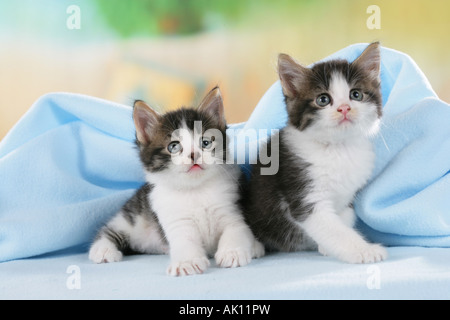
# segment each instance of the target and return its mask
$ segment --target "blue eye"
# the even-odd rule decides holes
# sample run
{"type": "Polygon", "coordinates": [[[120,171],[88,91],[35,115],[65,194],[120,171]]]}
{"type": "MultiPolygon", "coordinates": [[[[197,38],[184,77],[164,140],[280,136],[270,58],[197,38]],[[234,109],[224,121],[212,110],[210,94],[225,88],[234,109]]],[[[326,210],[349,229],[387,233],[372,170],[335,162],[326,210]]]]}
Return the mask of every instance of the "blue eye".
{"type": "Polygon", "coordinates": [[[330,96],[327,94],[321,94],[316,98],[316,102],[318,106],[324,107],[330,104],[331,100],[330,96]]]}
{"type": "Polygon", "coordinates": [[[360,90],[356,89],[354,89],[350,91],[350,99],[353,100],[358,101],[362,101],[363,99],[363,94],[360,90]]]}
{"type": "Polygon", "coordinates": [[[182,149],[182,147],[179,141],[174,141],[170,143],[167,148],[168,151],[173,154],[180,152],[182,149]]]}
{"type": "Polygon", "coordinates": [[[202,138],[201,143],[202,149],[209,149],[211,148],[213,143],[211,139],[206,138],[202,138]]]}

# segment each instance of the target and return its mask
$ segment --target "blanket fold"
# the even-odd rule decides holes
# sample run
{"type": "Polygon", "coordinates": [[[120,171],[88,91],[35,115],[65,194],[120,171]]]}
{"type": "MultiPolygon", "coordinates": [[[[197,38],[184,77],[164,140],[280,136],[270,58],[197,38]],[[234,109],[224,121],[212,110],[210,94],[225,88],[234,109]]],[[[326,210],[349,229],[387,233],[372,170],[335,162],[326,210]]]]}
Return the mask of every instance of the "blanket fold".
{"type": "Polygon", "coordinates": [[[97,228],[123,204],[144,181],[143,175],[134,146],[134,128],[131,119],[131,108],[95,98],[70,93],[51,93],[40,98],[2,141],[0,147],[0,240],[0,261],[26,257],[85,244],[91,240],[97,228]]]}
{"type": "MultiPolygon", "coordinates": [[[[51,93],[40,98],[0,143],[0,262],[33,256],[89,243],[100,225],[117,211],[143,182],[144,178],[134,143],[134,130],[131,107],[83,95],[67,93],[51,93]]],[[[450,115],[450,106],[437,97],[423,73],[408,55],[382,47],[381,74],[384,113],[380,132],[374,139],[376,164],[371,181],[358,193],[354,206],[359,219],[358,226],[370,240],[380,242],[386,245],[450,246],[450,115]]],[[[280,129],[286,124],[287,116],[280,84],[276,82],[265,94],[247,121],[235,127],[242,129],[280,129]]],[[[356,44],[343,49],[325,59],[341,58],[353,61],[365,48],[366,44],[356,44]]]]}

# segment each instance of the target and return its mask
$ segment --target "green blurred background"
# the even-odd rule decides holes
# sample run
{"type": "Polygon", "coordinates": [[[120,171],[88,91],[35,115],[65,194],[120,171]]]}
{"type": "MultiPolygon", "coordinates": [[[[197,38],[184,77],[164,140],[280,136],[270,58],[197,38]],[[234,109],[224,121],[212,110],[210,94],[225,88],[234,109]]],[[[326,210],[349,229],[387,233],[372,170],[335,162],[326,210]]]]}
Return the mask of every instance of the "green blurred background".
{"type": "Polygon", "coordinates": [[[279,52],[289,53],[305,64],[309,64],[353,43],[379,41],[385,46],[402,51],[410,55],[422,69],[441,99],[450,102],[450,23],[448,18],[450,0],[386,0],[376,1],[354,0],[208,0],[14,0],[0,0],[0,139],[5,135],[38,97],[48,92],[61,91],[82,93],[130,105],[134,99],[144,99],[159,109],[172,109],[182,105],[196,104],[206,91],[216,85],[220,85],[225,99],[227,117],[230,123],[245,121],[263,94],[277,78],[276,69],[276,58],[279,52]],[[369,29],[366,23],[371,15],[365,11],[371,4],[380,7],[380,29],[369,29]],[[74,18],[73,11],[67,9],[73,5],[79,8],[79,28],[70,29],[67,25],[74,18]]]}

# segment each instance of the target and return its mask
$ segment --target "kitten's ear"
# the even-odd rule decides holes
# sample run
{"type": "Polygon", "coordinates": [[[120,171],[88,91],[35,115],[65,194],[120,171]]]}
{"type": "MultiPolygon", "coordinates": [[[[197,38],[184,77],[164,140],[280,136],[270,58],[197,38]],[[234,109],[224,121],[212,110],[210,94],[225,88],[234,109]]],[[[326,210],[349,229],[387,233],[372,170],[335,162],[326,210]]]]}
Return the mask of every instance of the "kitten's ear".
{"type": "Polygon", "coordinates": [[[139,143],[143,145],[148,145],[150,142],[154,127],[155,127],[159,120],[159,114],[155,111],[143,101],[137,99],[134,104],[133,115],[133,119],[135,124],[136,130],[136,137],[139,143]]]}
{"type": "Polygon", "coordinates": [[[311,70],[301,65],[288,55],[283,53],[278,55],[278,72],[283,90],[284,94],[289,98],[293,98],[299,94],[301,89],[302,84],[305,78],[311,70]]]}
{"type": "Polygon", "coordinates": [[[225,118],[223,100],[220,91],[219,87],[215,87],[207,94],[200,104],[198,108],[199,111],[204,112],[210,116],[217,119],[217,120],[221,126],[226,126],[226,122],[225,118]]]}
{"type": "Polygon", "coordinates": [[[380,46],[379,42],[374,42],[369,45],[362,53],[352,64],[359,65],[362,69],[370,72],[375,78],[379,78],[380,74],[380,63],[381,59],[380,52],[380,46]]]}

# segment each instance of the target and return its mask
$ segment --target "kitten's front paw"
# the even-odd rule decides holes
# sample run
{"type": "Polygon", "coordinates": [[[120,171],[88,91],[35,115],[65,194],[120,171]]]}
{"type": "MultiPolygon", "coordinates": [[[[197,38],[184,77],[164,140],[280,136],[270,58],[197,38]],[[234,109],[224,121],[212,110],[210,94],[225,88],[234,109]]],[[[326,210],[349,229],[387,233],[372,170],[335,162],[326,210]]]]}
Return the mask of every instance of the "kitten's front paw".
{"type": "Polygon", "coordinates": [[[263,244],[257,240],[255,238],[253,246],[253,251],[252,258],[259,258],[265,255],[265,249],[263,244]]]}
{"type": "Polygon", "coordinates": [[[195,258],[191,260],[185,261],[181,261],[171,262],[167,270],[167,274],[173,276],[182,276],[198,274],[202,273],[207,269],[210,264],[209,260],[205,256],[200,258],[195,258]]]}
{"type": "Polygon", "coordinates": [[[368,244],[363,247],[359,248],[339,257],[343,261],[351,263],[372,263],[379,262],[387,258],[387,250],[382,246],[378,244],[368,244]]]}
{"type": "Polygon", "coordinates": [[[123,254],[118,250],[114,244],[109,241],[105,239],[102,239],[95,242],[92,246],[89,252],[89,259],[96,263],[100,263],[117,262],[122,260],[123,254]]]}
{"type": "Polygon", "coordinates": [[[318,252],[324,256],[328,256],[329,254],[327,252],[323,247],[319,245],[318,248],[318,252]]]}
{"type": "Polygon", "coordinates": [[[231,249],[219,250],[215,255],[215,259],[217,264],[221,267],[230,268],[244,266],[251,262],[252,255],[252,251],[241,248],[234,248],[236,249],[231,249]]]}

